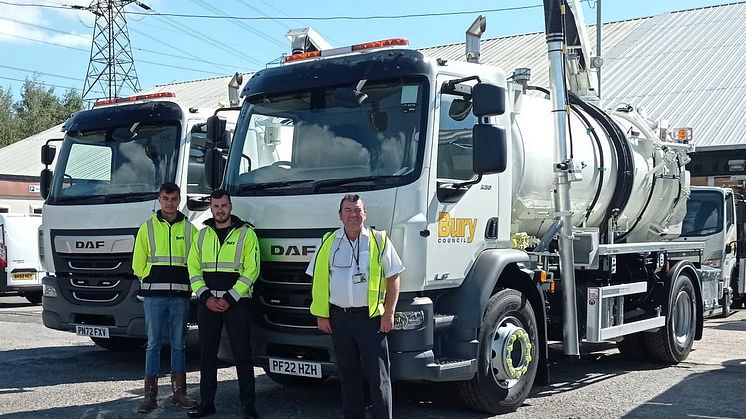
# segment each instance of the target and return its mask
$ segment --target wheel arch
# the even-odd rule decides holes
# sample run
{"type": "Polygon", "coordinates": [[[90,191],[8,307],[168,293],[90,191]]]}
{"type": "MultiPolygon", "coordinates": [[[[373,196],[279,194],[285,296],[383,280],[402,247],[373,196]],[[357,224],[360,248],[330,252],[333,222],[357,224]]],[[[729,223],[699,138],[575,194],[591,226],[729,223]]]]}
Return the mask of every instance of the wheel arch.
{"type": "Polygon", "coordinates": [[[549,384],[547,336],[547,316],[544,301],[544,291],[534,282],[532,272],[523,266],[529,262],[528,255],[524,252],[513,249],[489,249],[480,253],[460,287],[444,296],[438,303],[438,311],[457,314],[457,322],[454,326],[460,329],[470,329],[479,330],[490,298],[499,290],[505,288],[515,289],[525,295],[532,306],[537,323],[539,350],[539,363],[535,383],[541,385],[549,384]]]}
{"type": "Polygon", "coordinates": [[[668,313],[668,308],[670,301],[671,288],[675,278],[682,274],[687,274],[692,280],[696,297],[696,310],[697,316],[694,340],[702,340],[704,322],[703,315],[703,302],[701,282],[696,268],[692,262],[686,261],[680,261],[675,264],[673,268],[666,273],[666,298],[662,300],[664,312],[668,313]]]}

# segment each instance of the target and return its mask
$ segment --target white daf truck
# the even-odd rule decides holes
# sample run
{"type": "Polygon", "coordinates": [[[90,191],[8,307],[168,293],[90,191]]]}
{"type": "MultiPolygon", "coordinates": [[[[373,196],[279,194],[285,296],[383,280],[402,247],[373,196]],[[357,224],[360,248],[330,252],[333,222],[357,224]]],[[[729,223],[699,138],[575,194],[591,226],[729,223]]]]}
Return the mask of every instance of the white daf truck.
{"type": "Polygon", "coordinates": [[[39,261],[38,253],[37,232],[41,222],[41,216],[36,214],[0,213],[0,296],[19,295],[24,297],[33,304],[41,304],[42,296],[42,290],[41,279],[44,273],[39,261]]]}
{"type": "MultiPolygon", "coordinates": [[[[339,227],[338,204],[344,193],[360,193],[366,202],[369,225],[387,231],[405,263],[394,329],[389,336],[392,376],[398,380],[453,381],[468,406],[491,414],[512,411],[522,404],[534,383],[548,383],[548,341],[561,340],[567,357],[579,357],[579,342],[618,342],[621,353],[634,356],[643,347],[652,360],[672,364],[684,361],[703,330],[703,305],[698,271],[704,244],[665,240],[679,235],[689,193],[688,144],[669,142],[664,124],[645,119],[633,106],[622,104],[604,111],[581,97],[592,96],[587,79],[589,55],[571,41],[564,45],[560,22],[555,18],[547,32],[553,86],[543,95],[528,94],[527,71],[508,74],[501,68],[477,63],[479,41],[467,42],[467,62],[445,60],[407,49],[407,40],[397,38],[331,49],[319,48],[305,31],[291,31],[293,54],[285,57],[285,65],[256,72],[242,92],[244,98],[222,184],[232,194],[234,212],[255,225],[262,251],[261,276],[254,289],[254,358],[274,380],[286,385],[307,384],[338,373],[330,337],[319,331],[310,312],[311,280],[304,272],[324,233],[339,227]],[[570,102],[565,104],[564,79],[571,79],[570,102]]],[[[558,6],[546,9],[558,17],[558,6]]]]}
{"type": "MultiPolygon", "coordinates": [[[[222,124],[219,129],[224,132],[227,120],[234,119],[237,112],[231,109],[199,109],[180,102],[174,93],[163,92],[97,102],[93,109],[77,112],[64,124],[65,135],[61,142],[54,172],[49,169],[57,153],[49,141],[42,149],[42,163],[48,166],[41,172],[41,188],[44,201],[42,226],[39,232],[39,253],[48,275],[43,278],[43,323],[47,327],[88,336],[101,347],[118,350],[138,347],[145,341],[146,333],[142,303],[137,297],[140,283],[132,273],[131,259],[135,236],[139,226],[159,208],[158,193],[161,184],[170,180],[181,186],[184,206],[187,197],[202,197],[211,192],[204,177],[223,168],[205,168],[205,151],[227,150],[229,136],[219,138],[207,144],[207,117],[219,115],[211,121],[222,124]]],[[[182,208],[192,220],[203,211],[182,208]]],[[[189,321],[196,324],[196,310],[189,321]]]]}

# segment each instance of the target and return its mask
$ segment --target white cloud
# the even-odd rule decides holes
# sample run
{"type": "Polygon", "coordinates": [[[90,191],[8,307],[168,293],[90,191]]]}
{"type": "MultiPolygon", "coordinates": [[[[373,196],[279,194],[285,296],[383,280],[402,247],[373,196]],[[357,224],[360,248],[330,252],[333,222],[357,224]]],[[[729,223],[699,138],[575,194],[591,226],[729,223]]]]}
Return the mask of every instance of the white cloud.
{"type": "MultiPolygon", "coordinates": [[[[51,8],[47,8],[16,6],[9,6],[7,18],[0,16],[0,42],[20,44],[30,43],[37,40],[75,47],[81,47],[90,46],[92,30],[85,27],[80,21],[85,22],[85,25],[92,26],[93,18],[89,17],[90,13],[51,8]]],[[[60,5],[60,3],[48,1],[26,0],[17,0],[18,3],[26,3],[60,5]]]]}

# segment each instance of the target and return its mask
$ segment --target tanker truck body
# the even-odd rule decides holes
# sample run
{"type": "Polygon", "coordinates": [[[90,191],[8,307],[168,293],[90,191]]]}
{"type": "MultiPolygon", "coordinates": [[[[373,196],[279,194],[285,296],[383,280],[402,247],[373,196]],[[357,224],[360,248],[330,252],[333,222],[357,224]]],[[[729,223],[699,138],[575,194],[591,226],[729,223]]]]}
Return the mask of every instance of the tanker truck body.
{"type": "Polygon", "coordinates": [[[261,275],[254,290],[254,358],[274,380],[285,385],[305,385],[338,373],[330,337],[318,330],[310,311],[311,279],[304,273],[325,232],[339,228],[338,205],[344,193],[360,193],[367,205],[368,225],[386,231],[405,263],[394,329],[389,336],[392,375],[399,380],[452,381],[470,407],[492,413],[511,411],[523,402],[535,382],[548,383],[548,341],[564,338],[566,330],[575,328],[583,342],[617,342],[625,355],[645,352],[660,362],[677,363],[685,359],[702,330],[697,264],[684,259],[701,253],[701,244],[663,241],[679,232],[689,192],[687,145],[661,141],[656,126],[627,105],[607,112],[576,98],[572,99],[570,125],[573,158],[571,203],[575,249],[574,272],[578,308],[566,315],[562,289],[567,286],[555,240],[559,227],[553,205],[555,197],[551,102],[545,97],[526,95],[525,86],[507,78],[504,71],[492,66],[430,58],[406,48],[406,40],[394,39],[329,50],[303,52],[286,57],[286,65],[259,71],[243,90],[244,99],[222,184],[232,194],[234,212],[255,225],[262,249],[261,275]]]}

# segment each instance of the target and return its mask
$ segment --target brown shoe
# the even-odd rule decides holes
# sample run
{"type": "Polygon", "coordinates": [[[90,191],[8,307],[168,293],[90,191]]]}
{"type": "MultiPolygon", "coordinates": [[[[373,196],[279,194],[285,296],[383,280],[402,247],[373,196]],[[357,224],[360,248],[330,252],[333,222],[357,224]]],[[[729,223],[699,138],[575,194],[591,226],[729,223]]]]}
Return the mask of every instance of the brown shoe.
{"type": "Polygon", "coordinates": [[[171,375],[172,391],[173,389],[172,403],[175,404],[184,409],[189,409],[197,406],[198,403],[187,395],[186,373],[172,373],[171,375]]]}
{"type": "Polygon", "coordinates": [[[158,379],[157,375],[156,377],[145,377],[144,384],[144,399],[139,406],[137,412],[140,413],[148,413],[152,411],[157,408],[158,379]]]}

